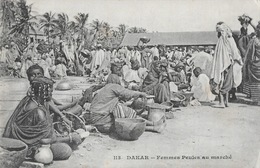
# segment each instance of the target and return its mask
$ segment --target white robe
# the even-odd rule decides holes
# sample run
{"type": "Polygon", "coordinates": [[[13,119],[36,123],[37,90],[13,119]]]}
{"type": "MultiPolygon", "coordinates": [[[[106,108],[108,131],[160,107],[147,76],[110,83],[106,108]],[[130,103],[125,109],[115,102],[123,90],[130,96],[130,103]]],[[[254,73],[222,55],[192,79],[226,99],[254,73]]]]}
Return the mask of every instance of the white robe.
{"type": "Polygon", "coordinates": [[[199,52],[191,55],[193,56],[187,60],[187,62],[188,64],[193,66],[192,70],[197,67],[200,67],[202,71],[202,73],[206,74],[209,78],[210,77],[212,64],[213,58],[210,54],[207,53],[202,51],[203,52],[199,52]]]}
{"type": "Polygon", "coordinates": [[[195,98],[202,102],[207,102],[215,100],[215,95],[213,95],[210,88],[209,79],[207,75],[205,74],[201,74],[197,77],[199,78],[194,78],[193,82],[192,83],[193,85],[191,89],[191,92],[194,93],[194,98],[195,98]]]}
{"type": "Polygon", "coordinates": [[[105,53],[101,48],[99,51],[98,49],[95,53],[95,54],[92,59],[91,67],[91,71],[95,70],[99,64],[99,66],[101,66],[105,57],[105,53]]]}

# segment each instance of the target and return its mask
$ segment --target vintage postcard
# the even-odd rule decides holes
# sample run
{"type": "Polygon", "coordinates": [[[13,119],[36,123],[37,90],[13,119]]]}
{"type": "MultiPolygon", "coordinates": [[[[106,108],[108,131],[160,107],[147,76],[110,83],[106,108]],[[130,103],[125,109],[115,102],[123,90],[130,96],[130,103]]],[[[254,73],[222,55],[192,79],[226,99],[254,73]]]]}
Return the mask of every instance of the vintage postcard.
{"type": "Polygon", "coordinates": [[[0,0],[0,18],[0,164],[0,168],[137,168],[141,167],[166,168],[260,168],[260,16],[260,0],[51,0],[0,0]]]}

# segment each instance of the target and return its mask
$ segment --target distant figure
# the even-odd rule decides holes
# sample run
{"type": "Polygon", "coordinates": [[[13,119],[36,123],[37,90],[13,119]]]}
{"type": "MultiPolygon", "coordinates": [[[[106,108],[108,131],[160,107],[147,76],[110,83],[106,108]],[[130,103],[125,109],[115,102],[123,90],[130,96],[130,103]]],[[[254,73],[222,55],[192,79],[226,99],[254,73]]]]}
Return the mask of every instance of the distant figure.
{"type": "Polygon", "coordinates": [[[102,46],[103,45],[99,44],[97,45],[97,49],[94,56],[93,57],[91,64],[91,71],[97,70],[102,64],[104,59],[105,59],[105,53],[103,49],[102,50],[102,46]]]}

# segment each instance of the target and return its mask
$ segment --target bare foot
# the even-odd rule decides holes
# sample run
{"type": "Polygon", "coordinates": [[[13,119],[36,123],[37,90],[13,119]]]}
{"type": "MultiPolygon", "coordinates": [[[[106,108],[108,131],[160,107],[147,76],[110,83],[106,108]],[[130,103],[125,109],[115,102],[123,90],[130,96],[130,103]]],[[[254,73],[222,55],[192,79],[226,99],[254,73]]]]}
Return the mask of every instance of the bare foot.
{"type": "Polygon", "coordinates": [[[155,124],[152,125],[157,126],[158,126],[166,122],[166,116],[165,115],[158,121],[153,123],[155,124]]]}
{"type": "Polygon", "coordinates": [[[217,105],[212,105],[213,108],[225,108],[225,105],[223,104],[215,104],[217,105]]]}
{"type": "Polygon", "coordinates": [[[165,128],[167,124],[166,123],[162,123],[164,124],[158,125],[153,127],[153,131],[157,132],[158,133],[162,133],[165,128]]]}

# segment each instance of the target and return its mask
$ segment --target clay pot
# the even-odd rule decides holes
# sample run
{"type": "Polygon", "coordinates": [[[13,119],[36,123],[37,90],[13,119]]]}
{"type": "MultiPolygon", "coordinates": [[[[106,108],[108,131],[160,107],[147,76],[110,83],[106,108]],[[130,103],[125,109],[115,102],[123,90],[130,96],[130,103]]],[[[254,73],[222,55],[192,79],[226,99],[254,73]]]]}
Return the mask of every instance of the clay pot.
{"type": "Polygon", "coordinates": [[[173,105],[173,103],[169,102],[164,102],[160,104],[166,106],[165,109],[166,107],[166,111],[170,111],[172,109],[173,105]]]}
{"type": "Polygon", "coordinates": [[[95,126],[99,132],[107,134],[110,133],[112,128],[113,128],[113,124],[109,123],[105,123],[107,124],[97,125],[95,125],[95,126]]]}
{"type": "Polygon", "coordinates": [[[20,166],[25,159],[28,150],[28,146],[23,142],[19,140],[7,138],[0,138],[0,167],[3,168],[16,168],[20,167],[20,166]]]}
{"type": "Polygon", "coordinates": [[[40,162],[38,163],[49,164],[53,161],[53,154],[50,148],[50,144],[41,144],[43,145],[39,148],[38,149],[35,154],[34,157],[35,161],[40,162]]]}
{"type": "Polygon", "coordinates": [[[61,81],[57,84],[57,85],[55,89],[58,90],[62,90],[60,91],[65,90],[70,90],[74,87],[73,86],[69,81],[63,80],[61,81]]]}
{"type": "MultiPolygon", "coordinates": [[[[135,98],[131,105],[132,108],[137,111],[144,112],[142,111],[146,108],[147,100],[146,98],[137,98],[136,100],[135,98]]],[[[139,112],[138,115],[140,115],[139,112]]]]}
{"type": "Polygon", "coordinates": [[[166,106],[155,103],[151,104],[149,104],[147,105],[148,109],[148,120],[151,121],[156,122],[160,120],[164,115],[165,117],[165,112],[167,107],[166,106]]]}
{"type": "Polygon", "coordinates": [[[146,125],[145,120],[141,119],[122,118],[121,118],[117,118],[116,120],[115,118],[115,131],[121,139],[126,140],[136,140],[142,135],[145,130],[146,125]]]}
{"type": "Polygon", "coordinates": [[[172,93],[171,96],[171,102],[173,103],[173,107],[179,107],[184,100],[185,100],[185,96],[183,94],[177,93],[172,93]]]}
{"type": "Polygon", "coordinates": [[[190,102],[191,101],[194,94],[195,93],[189,92],[184,92],[182,93],[185,97],[185,101],[183,102],[184,106],[187,106],[190,102]]]}
{"type": "Polygon", "coordinates": [[[147,98],[147,104],[151,104],[155,102],[154,101],[155,96],[153,95],[149,95],[145,98],[147,98]]]}

